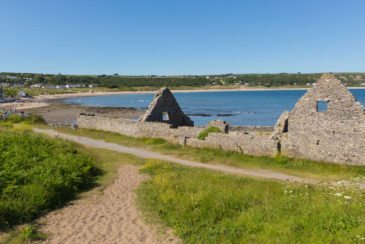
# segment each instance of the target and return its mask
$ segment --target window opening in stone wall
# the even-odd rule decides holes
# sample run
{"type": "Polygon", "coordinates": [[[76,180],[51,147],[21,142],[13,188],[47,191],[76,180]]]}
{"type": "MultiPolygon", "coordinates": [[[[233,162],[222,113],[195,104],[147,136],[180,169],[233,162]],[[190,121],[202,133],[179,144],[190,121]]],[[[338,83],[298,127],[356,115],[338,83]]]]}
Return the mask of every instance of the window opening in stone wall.
{"type": "Polygon", "coordinates": [[[327,112],[328,110],[328,101],[317,101],[317,112],[327,112]]]}
{"type": "Polygon", "coordinates": [[[284,123],[283,133],[287,133],[288,131],[289,126],[288,119],[286,119],[284,123]]]}
{"type": "Polygon", "coordinates": [[[162,115],[162,120],[165,121],[169,121],[169,116],[167,112],[163,112],[162,115]]]}

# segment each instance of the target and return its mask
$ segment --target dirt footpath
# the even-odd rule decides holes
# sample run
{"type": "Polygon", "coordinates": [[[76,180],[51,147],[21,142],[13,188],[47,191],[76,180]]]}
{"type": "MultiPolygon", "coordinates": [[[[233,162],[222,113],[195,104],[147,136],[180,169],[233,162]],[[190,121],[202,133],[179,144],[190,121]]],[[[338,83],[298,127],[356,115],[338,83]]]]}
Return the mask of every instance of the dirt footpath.
{"type": "Polygon", "coordinates": [[[137,167],[128,165],[120,168],[118,172],[119,176],[114,183],[110,185],[104,190],[103,194],[97,194],[74,201],[69,205],[61,209],[52,212],[39,220],[41,227],[41,231],[48,234],[48,240],[44,243],[99,243],[175,243],[179,243],[178,239],[170,234],[159,236],[154,228],[145,224],[136,207],[135,202],[135,190],[142,181],[146,179],[146,176],[139,174],[137,167]]]}
{"type": "Polygon", "coordinates": [[[57,132],[56,130],[34,128],[33,132],[45,134],[49,136],[66,139],[90,147],[108,149],[118,152],[130,154],[141,158],[156,159],[191,167],[202,168],[210,170],[234,175],[238,175],[251,177],[264,179],[307,184],[320,184],[328,186],[339,186],[350,185],[358,187],[360,189],[365,189],[365,182],[358,182],[354,183],[349,181],[323,181],[315,179],[300,177],[279,172],[271,170],[244,168],[238,168],[220,164],[209,164],[188,160],[182,159],[167,155],[138,148],[124,146],[115,143],[111,143],[86,137],[57,132]]]}

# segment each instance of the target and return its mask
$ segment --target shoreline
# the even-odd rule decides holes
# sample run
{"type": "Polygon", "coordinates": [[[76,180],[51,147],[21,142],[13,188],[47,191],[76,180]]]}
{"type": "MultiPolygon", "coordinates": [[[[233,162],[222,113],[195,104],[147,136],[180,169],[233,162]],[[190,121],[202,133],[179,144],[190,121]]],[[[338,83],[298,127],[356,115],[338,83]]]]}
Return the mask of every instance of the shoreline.
{"type": "Polygon", "coordinates": [[[0,104],[0,110],[27,110],[41,108],[47,107],[50,105],[47,102],[34,100],[35,101],[22,101],[18,102],[4,103],[0,104]]]}
{"type": "MultiPolygon", "coordinates": [[[[76,97],[88,97],[99,96],[116,95],[120,95],[143,94],[153,94],[157,92],[157,89],[152,91],[117,91],[95,92],[87,92],[65,93],[61,94],[43,95],[39,95],[34,98],[42,101],[64,99],[76,97]]],[[[219,88],[221,89],[196,89],[190,90],[186,89],[182,90],[170,90],[174,93],[189,93],[212,92],[225,92],[246,91],[274,91],[297,90],[307,90],[310,88],[256,88],[242,89],[238,88],[230,89],[229,88],[225,89],[219,88]]],[[[359,89],[365,89],[364,87],[359,89]]]]}
{"type": "MultiPolygon", "coordinates": [[[[0,109],[18,109],[25,110],[46,107],[50,106],[50,104],[64,104],[62,101],[69,98],[102,96],[117,95],[145,94],[155,94],[157,90],[152,91],[115,91],[93,92],[83,92],[67,93],[47,95],[39,95],[30,100],[22,102],[18,102],[4,103],[0,104],[0,109]]],[[[237,92],[270,91],[284,91],[307,90],[311,88],[309,87],[307,88],[229,88],[225,89],[221,88],[215,89],[196,89],[188,90],[190,89],[176,90],[172,90],[173,93],[193,93],[220,92],[237,92]]],[[[365,90],[365,87],[348,87],[348,89],[355,90],[365,90]]]]}
{"type": "MultiPolygon", "coordinates": [[[[61,100],[69,98],[80,97],[106,96],[111,95],[120,95],[143,94],[153,94],[157,92],[157,90],[152,91],[117,91],[95,92],[84,92],[68,93],[48,95],[39,95],[34,98],[37,100],[43,102],[43,101],[56,100],[60,99],[61,100]]],[[[309,87],[307,88],[240,88],[228,89],[230,88],[225,89],[219,88],[221,89],[202,89],[186,90],[188,89],[182,90],[172,90],[173,93],[189,93],[212,92],[243,92],[248,91],[246,92],[259,91],[286,91],[303,90],[307,90],[311,88],[309,87]]],[[[348,89],[355,90],[364,90],[365,87],[348,87],[348,89]]]]}

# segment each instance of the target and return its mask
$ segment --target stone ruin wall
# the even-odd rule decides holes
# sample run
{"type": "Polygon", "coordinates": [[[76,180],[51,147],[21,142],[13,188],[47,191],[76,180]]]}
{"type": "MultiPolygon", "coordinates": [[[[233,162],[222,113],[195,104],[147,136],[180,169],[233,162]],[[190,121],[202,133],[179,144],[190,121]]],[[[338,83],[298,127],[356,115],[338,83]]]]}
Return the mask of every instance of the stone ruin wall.
{"type": "Polygon", "coordinates": [[[180,126],[193,126],[194,124],[192,120],[187,116],[183,112],[180,107],[171,91],[166,87],[159,89],[144,115],[140,118],[139,122],[163,122],[171,125],[176,128],[180,126]],[[167,116],[164,120],[164,113],[167,116]]]}
{"type": "Polygon", "coordinates": [[[186,141],[186,145],[193,147],[221,149],[227,151],[232,151],[241,153],[246,154],[260,156],[276,156],[278,152],[277,147],[277,143],[268,135],[264,135],[259,133],[253,132],[232,132],[227,134],[217,133],[211,133],[204,141],[194,138],[188,138],[186,141]]]}
{"type": "Polygon", "coordinates": [[[141,137],[162,138],[172,142],[193,147],[208,148],[213,148],[253,155],[264,156],[274,156],[280,154],[287,156],[341,164],[358,165],[365,165],[365,117],[363,108],[341,82],[332,77],[328,78],[324,77],[299,100],[291,112],[284,112],[277,122],[274,128],[246,127],[229,128],[229,133],[212,133],[204,140],[197,139],[198,134],[205,128],[199,127],[190,127],[184,126],[173,129],[168,123],[150,122],[141,122],[122,119],[116,119],[99,116],[80,115],[78,119],[78,126],[82,128],[95,129],[114,132],[133,137],[141,137]],[[326,112],[317,112],[317,101],[326,101],[328,108],[326,112]]]}
{"type": "Polygon", "coordinates": [[[319,80],[312,89],[307,92],[297,103],[293,110],[288,115],[288,132],[283,134],[281,141],[281,150],[282,154],[293,157],[297,157],[320,161],[349,164],[354,165],[365,165],[365,119],[364,110],[362,106],[339,80],[330,77],[319,80]],[[322,112],[317,111],[317,101],[323,101],[327,103],[327,112],[322,112]]]}
{"type": "Polygon", "coordinates": [[[223,149],[223,150],[240,152],[242,153],[263,156],[261,155],[271,156],[275,156],[277,152],[277,144],[271,137],[271,133],[263,132],[245,131],[241,128],[239,132],[230,132],[226,134],[222,133],[212,133],[204,140],[197,139],[199,133],[206,128],[200,127],[189,127],[185,126],[176,128],[170,128],[170,125],[165,123],[153,122],[141,122],[124,119],[120,119],[101,116],[80,115],[77,122],[79,128],[102,130],[105,131],[118,133],[124,135],[141,138],[161,138],[171,142],[194,147],[223,149]]]}
{"type": "Polygon", "coordinates": [[[104,131],[113,132],[128,136],[142,138],[160,138],[165,139],[171,142],[178,143],[181,137],[195,137],[205,128],[194,127],[190,127],[184,126],[176,128],[170,128],[170,125],[166,123],[154,122],[142,122],[125,119],[114,118],[99,116],[79,115],[77,122],[79,128],[102,130],[104,131]]]}

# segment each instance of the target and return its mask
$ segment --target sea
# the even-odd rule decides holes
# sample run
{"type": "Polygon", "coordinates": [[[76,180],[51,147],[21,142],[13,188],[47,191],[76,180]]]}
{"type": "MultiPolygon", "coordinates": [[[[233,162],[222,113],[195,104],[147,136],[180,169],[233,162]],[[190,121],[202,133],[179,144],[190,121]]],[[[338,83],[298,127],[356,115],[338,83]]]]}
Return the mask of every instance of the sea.
{"type": "MultiPolygon", "coordinates": [[[[198,126],[206,125],[210,121],[216,119],[227,121],[229,124],[237,126],[273,126],[282,112],[291,110],[301,96],[305,94],[306,90],[259,90],[255,91],[220,91],[198,92],[175,92],[174,94],[181,108],[194,122],[198,126]]],[[[87,106],[106,107],[122,107],[135,108],[145,110],[155,95],[149,92],[144,94],[117,94],[100,96],[80,97],[75,97],[67,99],[63,102],[70,104],[75,104],[87,106]]],[[[365,105],[365,89],[354,89],[350,90],[358,101],[365,105]]]]}

